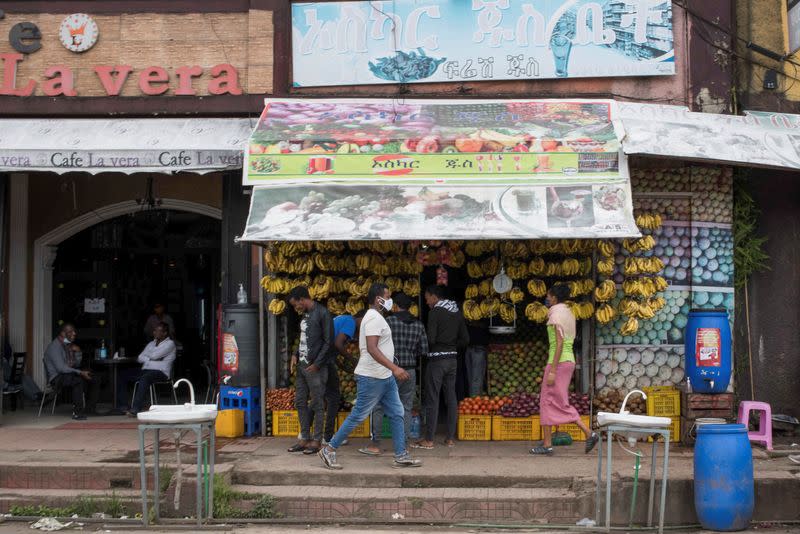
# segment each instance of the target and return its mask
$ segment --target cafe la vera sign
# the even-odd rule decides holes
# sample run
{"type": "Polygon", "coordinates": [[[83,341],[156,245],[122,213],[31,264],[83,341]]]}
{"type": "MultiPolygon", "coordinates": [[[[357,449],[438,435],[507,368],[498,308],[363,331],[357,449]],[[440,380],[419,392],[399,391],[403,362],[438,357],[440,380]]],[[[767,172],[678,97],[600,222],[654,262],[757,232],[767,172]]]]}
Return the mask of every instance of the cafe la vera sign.
{"type": "MultiPolygon", "coordinates": [[[[167,68],[160,66],[149,66],[135,72],[131,65],[97,65],[92,68],[96,80],[107,96],[118,96],[128,84],[135,84],[141,94],[151,96],[164,95],[170,91],[174,96],[197,96],[193,82],[204,74],[205,70],[197,65],[176,66],[171,74],[167,68]]],[[[0,58],[0,73],[2,77],[0,84],[0,96],[32,96],[38,87],[40,92],[46,96],[81,96],[76,89],[76,78],[73,69],[66,65],[52,65],[45,68],[40,79],[30,78],[23,80],[18,79],[17,72],[19,64],[24,61],[25,55],[18,53],[1,53],[0,58]]],[[[242,90],[237,69],[232,64],[222,63],[208,68],[207,95],[242,95],[242,90]]]]}

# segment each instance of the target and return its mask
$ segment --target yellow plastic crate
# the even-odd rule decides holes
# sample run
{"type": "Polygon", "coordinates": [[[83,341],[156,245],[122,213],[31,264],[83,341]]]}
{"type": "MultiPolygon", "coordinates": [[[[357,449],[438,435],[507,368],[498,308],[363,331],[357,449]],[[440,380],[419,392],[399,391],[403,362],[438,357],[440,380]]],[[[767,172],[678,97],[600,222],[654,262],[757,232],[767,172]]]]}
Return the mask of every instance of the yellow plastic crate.
{"type": "Polygon", "coordinates": [[[215,424],[215,432],[217,437],[234,438],[239,437],[244,435],[244,411],[236,409],[219,410],[215,424]]]}
{"type": "MultiPolygon", "coordinates": [[[[681,417],[680,416],[676,417],[672,417],[672,422],[670,426],[670,442],[679,442],[681,439],[681,417]]],[[[647,442],[652,442],[654,438],[649,437],[647,442]]]]}
{"type": "MultiPolygon", "coordinates": [[[[361,438],[365,437],[369,438],[371,436],[370,425],[370,419],[369,417],[355,428],[353,432],[350,435],[350,437],[357,438],[361,438]]],[[[337,419],[337,431],[339,427],[341,427],[347,417],[349,416],[350,412],[339,412],[337,419]]]]}
{"type": "Polygon", "coordinates": [[[297,437],[300,432],[300,425],[297,411],[295,410],[281,411],[277,410],[273,411],[272,426],[272,432],[274,437],[297,437]]]}
{"type": "Polygon", "coordinates": [[[647,416],[670,417],[681,416],[681,409],[680,392],[677,388],[669,386],[644,387],[643,389],[647,396],[647,416]]]}
{"type": "Polygon", "coordinates": [[[497,441],[531,441],[540,439],[541,435],[539,417],[535,416],[518,418],[510,418],[499,416],[492,416],[492,424],[491,439],[497,441]]]}
{"type": "Polygon", "coordinates": [[[492,416],[488,415],[458,415],[458,439],[464,441],[487,441],[491,440],[492,434],[492,416]]]}
{"type": "MultiPolygon", "coordinates": [[[[573,441],[586,441],[586,436],[577,424],[567,424],[565,425],[558,425],[558,431],[568,433],[573,441]]],[[[590,416],[580,416],[581,420],[587,427],[591,427],[591,420],[590,416]]]]}

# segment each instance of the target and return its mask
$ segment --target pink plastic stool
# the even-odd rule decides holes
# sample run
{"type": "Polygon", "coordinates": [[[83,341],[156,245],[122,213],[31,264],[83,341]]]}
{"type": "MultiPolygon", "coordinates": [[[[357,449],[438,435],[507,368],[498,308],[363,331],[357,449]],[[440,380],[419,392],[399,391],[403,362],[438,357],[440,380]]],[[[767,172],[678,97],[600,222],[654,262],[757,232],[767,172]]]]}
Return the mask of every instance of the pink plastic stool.
{"type": "Polygon", "coordinates": [[[771,407],[768,403],[753,401],[741,401],[738,412],[738,424],[744,424],[749,430],[750,412],[755,411],[759,412],[759,426],[758,431],[748,432],[748,437],[751,442],[761,443],[765,445],[767,450],[773,450],[772,439],[771,407]]]}

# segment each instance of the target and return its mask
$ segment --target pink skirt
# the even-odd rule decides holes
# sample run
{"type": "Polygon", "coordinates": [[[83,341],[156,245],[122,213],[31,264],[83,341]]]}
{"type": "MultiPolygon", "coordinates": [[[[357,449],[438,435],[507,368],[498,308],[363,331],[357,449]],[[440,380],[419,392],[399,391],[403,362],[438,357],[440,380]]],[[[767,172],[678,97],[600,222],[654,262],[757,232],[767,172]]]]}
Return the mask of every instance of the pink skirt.
{"type": "Polygon", "coordinates": [[[576,365],[572,362],[565,362],[557,365],[555,383],[551,386],[547,386],[547,377],[552,367],[549,363],[546,368],[540,396],[541,425],[559,425],[573,423],[580,419],[577,410],[569,404],[569,387],[576,365]]]}

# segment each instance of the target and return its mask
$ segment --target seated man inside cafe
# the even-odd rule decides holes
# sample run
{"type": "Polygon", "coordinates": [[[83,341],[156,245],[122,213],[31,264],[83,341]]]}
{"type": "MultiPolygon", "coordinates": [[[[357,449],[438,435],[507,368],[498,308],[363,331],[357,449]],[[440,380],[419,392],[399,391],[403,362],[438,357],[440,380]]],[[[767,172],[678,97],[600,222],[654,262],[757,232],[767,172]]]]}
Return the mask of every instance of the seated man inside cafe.
{"type": "Polygon", "coordinates": [[[130,370],[120,373],[117,394],[118,402],[124,403],[128,397],[127,392],[129,384],[136,383],[135,394],[129,407],[125,406],[117,407],[133,418],[142,410],[145,399],[152,384],[170,380],[172,373],[172,367],[176,357],[176,346],[174,342],[169,336],[169,325],[161,322],[153,330],[154,340],[149,343],[138,357],[138,361],[143,367],[139,370],[130,370]]]}
{"type": "Polygon", "coordinates": [[[70,389],[72,393],[73,410],[72,418],[76,420],[85,420],[87,413],[95,414],[99,385],[93,378],[90,371],[81,369],[80,357],[81,353],[80,349],[74,342],[77,336],[77,331],[71,323],[65,323],[61,328],[59,334],[47,347],[44,354],[44,363],[48,382],[58,393],[63,389],[70,389]]]}

